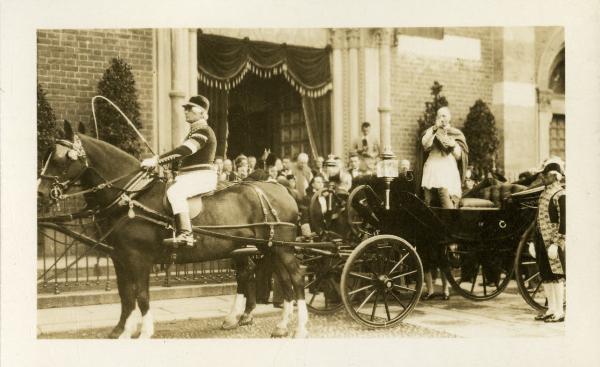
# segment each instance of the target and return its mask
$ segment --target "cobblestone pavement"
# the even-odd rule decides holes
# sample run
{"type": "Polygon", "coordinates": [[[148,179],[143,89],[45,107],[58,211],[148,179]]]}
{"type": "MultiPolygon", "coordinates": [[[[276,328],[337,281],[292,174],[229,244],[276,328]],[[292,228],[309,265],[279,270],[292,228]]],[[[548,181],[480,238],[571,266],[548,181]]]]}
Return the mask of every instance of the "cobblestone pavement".
{"type": "MultiPolygon", "coordinates": [[[[437,331],[408,323],[403,323],[395,327],[383,329],[370,329],[362,326],[351,320],[343,309],[334,314],[326,316],[310,315],[310,320],[308,326],[311,338],[358,338],[407,337],[454,337],[453,335],[442,331],[437,331]]],[[[252,326],[244,326],[234,330],[225,331],[221,329],[222,318],[200,319],[195,319],[171,322],[155,323],[155,338],[270,338],[271,332],[280,318],[279,314],[272,316],[262,316],[256,317],[252,326]]],[[[80,338],[84,339],[105,338],[111,330],[109,327],[104,329],[84,330],[77,332],[67,332],[44,334],[37,337],[43,339],[61,339],[80,338]]],[[[295,325],[295,318],[292,318],[290,332],[295,325]]]]}

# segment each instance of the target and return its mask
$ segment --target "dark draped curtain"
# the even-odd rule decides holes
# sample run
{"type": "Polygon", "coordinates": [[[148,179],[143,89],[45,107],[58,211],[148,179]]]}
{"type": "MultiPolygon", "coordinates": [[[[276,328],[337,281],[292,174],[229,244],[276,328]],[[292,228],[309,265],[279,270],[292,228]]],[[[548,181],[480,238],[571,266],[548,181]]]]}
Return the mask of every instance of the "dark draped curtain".
{"type": "Polygon", "coordinates": [[[330,125],[331,117],[331,93],[328,93],[322,97],[316,98],[302,97],[302,105],[311,148],[311,154],[314,158],[321,156],[327,158],[328,153],[331,153],[330,125]]]}
{"type": "Polygon", "coordinates": [[[208,123],[214,131],[217,138],[217,148],[216,155],[224,158],[227,150],[228,125],[229,94],[228,90],[223,90],[216,88],[211,88],[202,83],[199,83],[199,93],[207,97],[210,102],[208,123]]]}
{"type": "Polygon", "coordinates": [[[226,153],[227,127],[228,91],[237,86],[249,71],[261,77],[266,78],[282,74],[290,84],[302,97],[302,104],[311,145],[312,154],[325,155],[330,152],[329,131],[331,89],[330,47],[321,49],[263,42],[212,35],[208,35],[198,32],[198,67],[201,93],[207,96],[211,102],[209,114],[209,122],[217,135],[219,156],[226,153]]]}

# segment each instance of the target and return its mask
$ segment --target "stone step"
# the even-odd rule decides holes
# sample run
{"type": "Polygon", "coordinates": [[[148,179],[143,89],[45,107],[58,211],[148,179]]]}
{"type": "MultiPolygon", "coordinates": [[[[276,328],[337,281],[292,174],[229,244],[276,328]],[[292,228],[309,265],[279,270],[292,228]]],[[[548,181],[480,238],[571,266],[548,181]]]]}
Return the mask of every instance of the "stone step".
{"type": "MultiPolygon", "coordinates": [[[[38,294],[37,301],[37,309],[43,309],[65,307],[69,307],[104,304],[119,303],[120,300],[117,289],[112,289],[108,291],[95,289],[96,290],[70,292],[62,294],[38,294]]],[[[155,286],[150,286],[150,300],[173,299],[199,297],[208,296],[228,295],[236,293],[236,282],[227,282],[218,284],[182,285],[169,287],[155,286]]]]}

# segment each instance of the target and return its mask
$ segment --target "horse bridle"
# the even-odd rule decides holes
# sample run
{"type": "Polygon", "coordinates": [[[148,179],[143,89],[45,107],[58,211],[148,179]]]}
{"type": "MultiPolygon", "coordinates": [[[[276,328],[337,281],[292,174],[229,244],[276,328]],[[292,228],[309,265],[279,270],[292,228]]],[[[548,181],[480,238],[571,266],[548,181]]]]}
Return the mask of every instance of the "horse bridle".
{"type": "Polygon", "coordinates": [[[76,181],[77,183],[89,167],[85,151],[78,136],[74,134],[74,138],[73,142],[62,139],[57,139],[55,144],[69,148],[66,155],[70,163],[66,165],[60,176],[45,175],[45,171],[55,151],[51,152],[45,164],[40,177],[41,179],[50,180],[52,181],[49,192],[50,199],[57,200],[64,198],[63,192],[69,189],[76,181]],[[83,168],[72,178],[61,181],[59,178],[67,174],[75,162],[82,162],[83,168]]]}

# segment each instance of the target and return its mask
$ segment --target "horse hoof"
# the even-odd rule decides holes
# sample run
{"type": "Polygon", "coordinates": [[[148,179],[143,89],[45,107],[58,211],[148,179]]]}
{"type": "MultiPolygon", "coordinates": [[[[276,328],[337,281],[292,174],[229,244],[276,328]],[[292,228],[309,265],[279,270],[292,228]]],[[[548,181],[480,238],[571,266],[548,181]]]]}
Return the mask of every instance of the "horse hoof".
{"type": "Polygon", "coordinates": [[[239,323],[237,319],[231,320],[229,319],[227,319],[223,321],[221,328],[224,330],[231,330],[237,328],[239,323]]]}
{"type": "Polygon", "coordinates": [[[278,327],[272,332],[271,337],[274,338],[283,338],[288,336],[288,330],[284,328],[280,328],[278,327]]]}
{"type": "Polygon", "coordinates": [[[142,331],[139,336],[138,338],[141,339],[149,339],[153,336],[154,332],[155,331],[142,331]]]}
{"type": "Polygon", "coordinates": [[[248,314],[243,314],[240,319],[238,324],[241,326],[253,325],[253,316],[248,314]]]}
{"type": "Polygon", "coordinates": [[[119,336],[123,333],[123,329],[115,328],[114,328],[108,336],[109,339],[115,339],[119,338],[119,336]]]}

